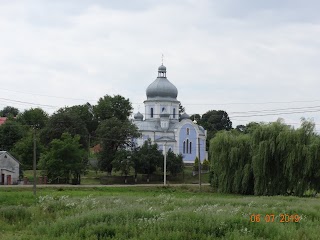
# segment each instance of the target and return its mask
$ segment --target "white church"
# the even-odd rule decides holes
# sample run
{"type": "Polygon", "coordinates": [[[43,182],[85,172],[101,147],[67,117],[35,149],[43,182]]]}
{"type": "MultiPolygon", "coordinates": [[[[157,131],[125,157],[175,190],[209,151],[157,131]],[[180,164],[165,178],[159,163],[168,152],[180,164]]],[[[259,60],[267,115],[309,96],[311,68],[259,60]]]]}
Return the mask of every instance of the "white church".
{"type": "Polygon", "coordinates": [[[144,102],[145,108],[145,116],[139,112],[134,115],[134,122],[141,133],[141,138],[137,139],[137,145],[141,146],[144,142],[150,138],[153,143],[157,143],[160,151],[161,150],[169,151],[170,148],[176,154],[182,153],[185,164],[186,163],[194,163],[195,158],[200,156],[201,163],[204,159],[208,159],[206,148],[206,139],[207,135],[205,129],[189,119],[190,118],[188,114],[184,113],[179,117],[179,101],[177,100],[178,92],[177,88],[166,78],[166,67],[162,65],[158,69],[158,76],[147,88],[146,92],[147,98],[144,102]]]}

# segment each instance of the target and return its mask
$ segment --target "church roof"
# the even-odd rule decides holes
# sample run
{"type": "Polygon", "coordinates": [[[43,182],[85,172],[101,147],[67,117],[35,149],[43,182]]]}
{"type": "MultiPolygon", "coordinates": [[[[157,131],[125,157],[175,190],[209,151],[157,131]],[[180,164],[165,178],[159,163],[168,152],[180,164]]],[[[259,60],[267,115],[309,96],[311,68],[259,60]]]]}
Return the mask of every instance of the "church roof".
{"type": "Polygon", "coordinates": [[[157,142],[175,142],[177,141],[173,138],[166,136],[158,138],[154,141],[157,142]]]}
{"type": "Polygon", "coordinates": [[[190,117],[187,113],[183,113],[180,117],[180,120],[187,119],[191,118],[190,117]]]}
{"type": "Polygon", "coordinates": [[[159,97],[170,98],[176,99],[178,94],[178,90],[177,89],[166,77],[166,67],[162,65],[158,68],[158,76],[156,80],[149,85],[146,91],[147,99],[159,97]]]}
{"type": "MultiPolygon", "coordinates": [[[[134,121],[135,125],[138,127],[139,131],[159,131],[163,132],[159,121],[134,121]]],[[[174,123],[170,122],[169,126],[168,131],[172,131],[178,127],[179,123],[180,122],[174,123]]]]}

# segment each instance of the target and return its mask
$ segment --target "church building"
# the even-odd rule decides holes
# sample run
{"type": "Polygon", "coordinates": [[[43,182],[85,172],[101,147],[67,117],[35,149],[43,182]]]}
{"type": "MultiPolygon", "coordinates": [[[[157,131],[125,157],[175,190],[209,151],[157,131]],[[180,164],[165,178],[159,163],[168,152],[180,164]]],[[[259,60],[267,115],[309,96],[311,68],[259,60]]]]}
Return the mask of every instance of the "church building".
{"type": "Polygon", "coordinates": [[[146,89],[147,100],[144,101],[145,109],[145,116],[139,112],[134,115],[134,122],[141,133],[141,138],[137,139],[137,145],[141,146],[144,142],[150,138],[153,143],[157,143],[160,150],[168,152],[170,148],[175,154],[182,154],[185,163],[194,163],[195,158],[200,156],[201,162],[205,159],[207,159],[206,144],[206,130],[195,122],[191,121],[189,115],[184,113],[179,117],[179,101],[177,100],[178,92],[177,88],[166,78],[166,67],[162,65],[158,69],[158,76],[146,89]]]}

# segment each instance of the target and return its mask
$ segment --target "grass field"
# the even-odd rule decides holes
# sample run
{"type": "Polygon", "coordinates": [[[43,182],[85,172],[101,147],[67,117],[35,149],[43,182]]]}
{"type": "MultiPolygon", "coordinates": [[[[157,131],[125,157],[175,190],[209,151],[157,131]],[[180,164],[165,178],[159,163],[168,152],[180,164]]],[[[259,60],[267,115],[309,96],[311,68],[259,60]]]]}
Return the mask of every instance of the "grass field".
{"type": "Polygon", "coordinates": [[[211,193],[209,187],[204,187],[205,192],[199,193],[196,187],[182,186],[180,187],[110,187],[88,188],[44,188],[38,189],[38,198],[33,197],[32,188],[0,188],[0,239],[42,239],[160,239],[268,239],[320,239],[320,198],[277,197],[263,197],[232,195],[226,195],[211,193]],[[286,218],[287,222],[281,223],[281,214],[296,215],[300,218],[297,223],[294,218],[286,218]],[[251,222],[249,217],[253,214],[260,214],[260,222],[251,222]],[[275,214],[274,222],[267,222],[267,215],[275,214]]]}

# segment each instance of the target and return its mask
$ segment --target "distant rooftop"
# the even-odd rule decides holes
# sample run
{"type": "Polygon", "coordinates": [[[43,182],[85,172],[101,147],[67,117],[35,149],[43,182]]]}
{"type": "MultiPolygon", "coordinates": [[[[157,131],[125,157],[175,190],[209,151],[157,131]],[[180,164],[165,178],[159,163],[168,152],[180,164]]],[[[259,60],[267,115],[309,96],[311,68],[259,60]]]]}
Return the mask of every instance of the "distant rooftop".
{"type": "Polygon", "coordinates": [[[0,125],[4,124],[6,122],[7,118],[8,117],[0,117],[0,125]]]}

